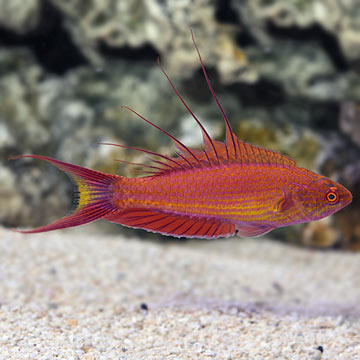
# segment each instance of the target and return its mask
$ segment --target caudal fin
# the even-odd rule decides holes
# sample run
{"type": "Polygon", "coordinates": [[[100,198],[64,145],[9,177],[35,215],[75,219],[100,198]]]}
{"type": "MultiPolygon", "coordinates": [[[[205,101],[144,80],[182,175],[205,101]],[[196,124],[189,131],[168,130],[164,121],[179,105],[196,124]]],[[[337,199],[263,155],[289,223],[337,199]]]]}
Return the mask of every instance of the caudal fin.
{"type": "Polygon", "coordinates": [[[25,158],[34,158],[44,160],[52,164],[63,171],[69,174],[75,183],[75,193],[73,210],[70,214],[50,224],[30,230],[15,230],[22,233],[38,233],[81,225],[97,220],[116,211],[112,203],[112,185],[119,176],[106,174],[57,160],[49,157],[32,155],[23,155],[10,158],[12,159],[25,158]]]}

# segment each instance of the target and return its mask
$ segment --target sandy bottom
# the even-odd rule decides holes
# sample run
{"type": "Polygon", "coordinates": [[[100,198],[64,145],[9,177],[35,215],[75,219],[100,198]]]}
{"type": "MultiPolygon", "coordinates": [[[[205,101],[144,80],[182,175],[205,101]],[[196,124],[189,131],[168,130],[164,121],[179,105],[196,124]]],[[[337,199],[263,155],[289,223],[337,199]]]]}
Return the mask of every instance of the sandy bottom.
{"type": "Polygon", "coordinates": [[[26,236],[0,228],[0,359],[83,359],[88,360],[131,359],[360,359],[360,254],[304,250],[263,239],[238,239],[159,244],[144,240],[102,235],[86,226],[80,229],[26,236]]]}

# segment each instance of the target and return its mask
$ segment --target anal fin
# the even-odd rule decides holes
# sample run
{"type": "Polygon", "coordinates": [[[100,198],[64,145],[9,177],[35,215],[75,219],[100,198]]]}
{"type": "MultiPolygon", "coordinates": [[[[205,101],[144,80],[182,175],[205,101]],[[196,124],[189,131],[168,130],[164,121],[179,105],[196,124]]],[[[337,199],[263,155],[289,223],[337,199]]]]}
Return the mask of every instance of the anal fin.
{"type": "Polygon", "coordinates": [[[230,236],[235,234],[235,225],[229,222],[225,222],[217,219],[194,217],[189,216],[163,212],[163,211],[148,209],[128,209],[104,217],[107,221],[118,223],[128,227],[144,229],[149,231],[177,237],[196,238],[205,238],[209,239],[230,236]]]}

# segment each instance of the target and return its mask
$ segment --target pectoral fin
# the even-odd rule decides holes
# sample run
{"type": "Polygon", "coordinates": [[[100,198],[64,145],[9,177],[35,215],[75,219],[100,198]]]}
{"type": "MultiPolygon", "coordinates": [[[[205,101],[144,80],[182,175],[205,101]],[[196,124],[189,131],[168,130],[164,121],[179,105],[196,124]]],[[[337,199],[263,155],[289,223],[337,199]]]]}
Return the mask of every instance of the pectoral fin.
{"type": "Polygon", "coordinates": [[[274,210],[277,212],[282,212],[286,211],[295,205],[295,203],[290,193],[288,192],[283,191],[283,196],[275,202],[274,206],[274,210]]]}

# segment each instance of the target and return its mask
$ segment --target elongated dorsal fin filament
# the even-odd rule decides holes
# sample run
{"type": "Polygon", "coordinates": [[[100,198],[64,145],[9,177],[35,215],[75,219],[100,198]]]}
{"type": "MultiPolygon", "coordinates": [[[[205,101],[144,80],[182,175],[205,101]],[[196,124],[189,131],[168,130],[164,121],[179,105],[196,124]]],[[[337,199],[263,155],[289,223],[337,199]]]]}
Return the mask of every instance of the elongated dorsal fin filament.
{"type": "Polygon", "coordinates": [[[149,165],[149,164],[142,163],[138,163],[126,161],[124,160],[116,159],[117,162],[125,164],[139,167],[144,168],[149,168],[159,171],[165,172],[169,170],[167,170],[161,167],[149,165]]]}
{"type": "Polygon", "coordinates": [[[147,119],[128,106],[122,106],[136,115],[146,122],[162,132],[172,139],[178,151],[175,157],[167,156],[143,149],[130,146],[105,143],[104,144],[140,151],[147,154],[162,158],[163,160],[150,158],[158,166],[154,166],[143,164],[132,164],[148,169],[142,172],[156,176],[168,174],[174,171],[182,171],[204,167],[218,166],[216,165],[236,163],[239,164],[265,164],[283,166],[295,166],[294,161],[278,153],[245,143],[237,138],[232,130],[227,116],[217,97],[208,77],[200,52],[197,46],[193,32],[191,31],[192,39],[199,58],[202,70],[208,86],[216,103],[222,114],[226,127],[226,137],[225,142],[221,142],[213,140],[199,120],[189,107],[178,91],[168,75],[160,63],[159,58],[157,61],[160,69],[167,79],[173,90],[187,110],[200,127],[203,137],[203,149],[199,150],[188,147],[172,135],[157,125],[147,119]]]}
{"type": "Polygon", "coordinates": [[[127,149],[134,150],[145,153],[151,155],[160,157],[166,160],[167,162],[162,162],[153,160],[153,161],[168,167],[173,170],[181,169],[185,170],[185,167],[181,164],[172,158],[158,153],[147,150],[140,148],[125,145],[119,144],[100,142],[97,144],[103,145],[114,146],[127,149]],[[171,166],[168,162],[170,162],[174,164],[175,164],[175,166],[171,166]]]}
{"type": "MultiPolygon", "coordinates": [[[[182,143],[182,142],[166,131],[149,120],[144,117],[138,113],[133,109],[127,106],[121,106],[121,108],[124,108],[132,112],[143,120],[162,132],[168,136],[177,144],[184,150],[189,153],[197,163],[201,166],[202,166],[201,162],[187,146],[182,143]]],[[[189,161],[189,165],[194,168],[193,163],[192,165],[189,161]]]]}
{"type": "Polygon", "coordinates": [[[192,30],[190,30],[191,32],[193,42],[199,58],[202,70],[208,86],[211,92],[213,97],[221,112],[225,122],[226,128],[226,140],[227,144],[232,143],[234,154],[235,160],[237,157],[237,152],[234,133],[233,132],[231,128],[230,123],[226,114],[221,104],[218,99],[212,86],[209,80],[204,64],[199,50],[197,44],[196,44],[194,35],[192,30]]]}
{"type": "Polygon", "coordinates": [[[183,104],[187,110],[197,123],[201,129],[203,137],[205,148],[208,147],[212,147],[213,150],[218,162],[219,165],[220,163],[219,156],[218,156],[216,148],[210,136],[200,121],[192,111],[187,104],[176,88],[169,76],[166,72],[164,68],[162,66],[160,62],[160,59],[158,57],[157,62],[159,67],[169,82],[175,93],[183,104]]]}

